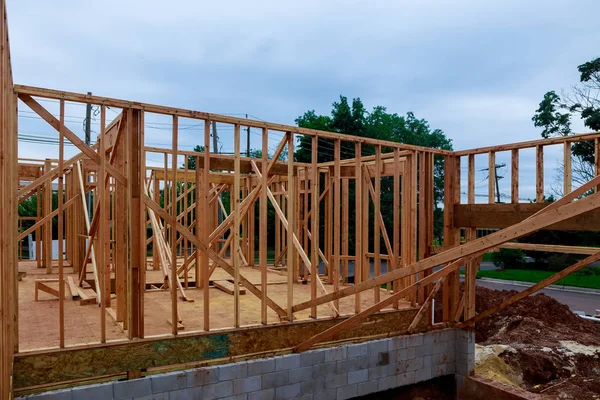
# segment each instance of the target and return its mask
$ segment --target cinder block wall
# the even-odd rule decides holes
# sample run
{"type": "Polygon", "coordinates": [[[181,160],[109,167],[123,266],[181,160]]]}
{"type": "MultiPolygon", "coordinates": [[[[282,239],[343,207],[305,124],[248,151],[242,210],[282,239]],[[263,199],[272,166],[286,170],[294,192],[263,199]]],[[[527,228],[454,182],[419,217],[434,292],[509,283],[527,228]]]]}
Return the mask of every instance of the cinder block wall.
{"type": "Polygon", "coordinates": [[[402,336],[287,355],[155,375],[130,381],[119,381],[51,392],[25,397],[31,399],[72,400],[123,399],[150,400],[165,399],[261,399],[347,399],[428,380],[436,377],[454,374],[459,386],[474,368],[474,333],[450,329],[412,335],[402,336]]]}

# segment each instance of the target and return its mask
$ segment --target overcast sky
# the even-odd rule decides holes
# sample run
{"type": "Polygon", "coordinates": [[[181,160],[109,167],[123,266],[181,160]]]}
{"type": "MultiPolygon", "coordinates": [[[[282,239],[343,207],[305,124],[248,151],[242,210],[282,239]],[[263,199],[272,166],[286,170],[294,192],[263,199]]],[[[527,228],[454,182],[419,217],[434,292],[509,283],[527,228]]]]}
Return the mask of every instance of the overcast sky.
{"type": "MultiPolygon", "coordinates": [[[[327,115],[338,96],[360,97],[369,109],[380,104],[401,115],[410,110],[453,139],[455,150],[539,138],[539,133],[530,120],[545,91],[567,88],[578,81],[576,66],[598,56],[600,1],[458,1],[238,1],[146,0],[142,1],[8,0],[8,17],[14,79],[16,83],[94,94],[218,113],[243,115],[292,125],[295,118],[310,108],[327,115]]],[[[54,133],[46,126],[20,112],[20,131],[30,135],[54,133]]],[[[46,157],[48,149],[27,142],[20,143],[20,157],[46,157]]],[[[80,135],[84,107],[68,106],[70,128],[80,135]]],[[[168,143],[169,131],[157,129],[148,133],[147,143],[168,143]]],[[[193,136],[201,132],[190,129],[182,140],[183,149],[201,142],[193,136]]],[[[522,155],[522,169],[533,168],[533,159],[526,154],[522,155]]],[[[224,150],[231,148],[226,131],[222,137],[224,150]]],[[[522,197],[531,197],[531,190],[522,186],[522,197]]],[[[260,147],[257,133],[251,146],[260,147]]],[[[580,123],[574,124],[578,131],[584,130],[580,123]]],[[[506,178],[502,184],[508,189],[509,182],[506,178]]]]}

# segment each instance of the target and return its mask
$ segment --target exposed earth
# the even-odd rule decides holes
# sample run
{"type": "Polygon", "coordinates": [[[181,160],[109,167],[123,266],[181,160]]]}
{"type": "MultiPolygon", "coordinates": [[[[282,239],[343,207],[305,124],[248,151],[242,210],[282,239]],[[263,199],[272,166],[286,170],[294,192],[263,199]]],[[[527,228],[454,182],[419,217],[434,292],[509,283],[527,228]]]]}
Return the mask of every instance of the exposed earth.
{"type": "MultiPolygon", "coordinates": [[[[538,393],[549,399],[600,399],[600,325],[582,318],[570,311],[569,307],[544,294],[537,294],[524,299],[478,323],[475,329],[477,346],[476,359],[476,374],[533,392],[538,393]]],[[[477,287],[477,312],[482,312],[518,292],[477,287]]]]}

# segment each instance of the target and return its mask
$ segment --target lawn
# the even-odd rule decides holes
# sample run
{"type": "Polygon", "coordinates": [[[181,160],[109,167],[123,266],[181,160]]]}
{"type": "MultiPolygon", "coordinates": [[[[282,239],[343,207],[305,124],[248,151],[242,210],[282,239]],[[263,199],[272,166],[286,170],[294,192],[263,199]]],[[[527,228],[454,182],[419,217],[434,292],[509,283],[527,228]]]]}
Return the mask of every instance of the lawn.
{"type": "MultiPolygon", "coordinates": [[[[555,273],[550,271],[528,270],[506,270],[502,271],[488,270],[480,270],[478,273],[478,278],[489,278],[536,283],[554,274],[555,273]]],[[[568,276],[556,282],[555,285],[559,285],[586,288],[600,289],[600,275],[597,275],[590,271],[582,270],[568,276]]],[[[597,272],[595,268],[593,272],[597,272]]]]}

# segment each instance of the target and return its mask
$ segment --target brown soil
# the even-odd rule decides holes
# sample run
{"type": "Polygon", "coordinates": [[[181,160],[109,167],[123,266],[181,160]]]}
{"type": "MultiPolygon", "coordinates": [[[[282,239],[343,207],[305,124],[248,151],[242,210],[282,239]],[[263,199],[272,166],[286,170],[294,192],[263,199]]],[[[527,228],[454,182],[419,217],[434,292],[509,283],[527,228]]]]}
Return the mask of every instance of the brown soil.
{"type": "MultiPolygon", "coordinates": [[[[483,345],[495,343],[508,344],[531,344],[537,346],[554,346],[561,340],[572,340],[585,345],[600,345],[600,325],[582,318],[571,312],[567,306],[544,294],[538,294],[527,297],[507,308],[478,323],[476,327],[476,342],[483,345]]],[[[506,298],[517,293],[516,291],[500,291],[477,287],[477,300],[476,311],[481,312],[498,304],[506,298]]]]}
{"type": "MultiPolygon", "coordinates": [[[[544,294],[537,294],[524,299],[478,323],[475,329],[477,343],[482,345],[497,344],[511,345],[517,353],[505,352],[500,355],[508,365],[522,373],[525,389],[541,394],[550,399],[600,399],[600,354],[593,355],[573,354],[561,347],[560,341],[570,340],[585,345],[600,345],[600,325],[583,319],[571,312],[567,306],[544,294]]],[[[499,291],[477,287],[477,312],[481,312],[499,303],[506,298],[516,293],[515,291],[499,291]]]]}

